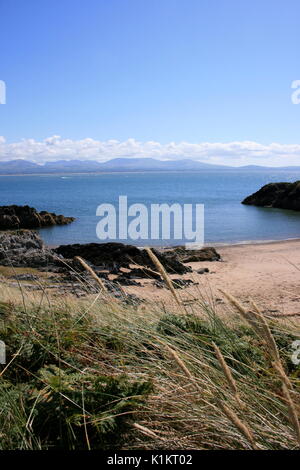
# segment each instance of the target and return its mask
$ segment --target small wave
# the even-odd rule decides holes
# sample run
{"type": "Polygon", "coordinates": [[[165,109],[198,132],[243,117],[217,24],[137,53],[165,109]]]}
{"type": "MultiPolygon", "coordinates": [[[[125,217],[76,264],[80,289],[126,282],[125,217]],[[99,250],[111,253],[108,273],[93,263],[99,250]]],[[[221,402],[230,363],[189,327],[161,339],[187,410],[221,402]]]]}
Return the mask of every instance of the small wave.
{"type": "Polygon", "coordinates": [[[296,237],[292,238],[280,239],[271,239],[253,240],[249,240],[230,242],[209,242],[205,243],[205,246],[212,246],[210,245],[217,246],[232,246],[243,245],[262,244],[277,243],[291,241],[295,241],[300,240],[300,238],[296,237]]]}

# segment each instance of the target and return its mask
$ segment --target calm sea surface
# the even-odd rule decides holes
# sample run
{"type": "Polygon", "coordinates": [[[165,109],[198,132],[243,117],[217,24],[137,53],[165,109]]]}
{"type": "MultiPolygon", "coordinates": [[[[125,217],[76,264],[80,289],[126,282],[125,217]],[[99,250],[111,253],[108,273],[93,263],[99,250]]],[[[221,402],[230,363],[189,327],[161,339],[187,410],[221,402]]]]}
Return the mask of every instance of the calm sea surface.
{"type": "MultiPolygon", "coordinates": [[[[41,237],[50,245],[99,241],[96,236],[96,225],[100,218],[95,216],[97,205],[104,203],[117,204],[119,195],[128,195],[128,204],[143,203],[147,205],[153,203],[203,203],[205,207],[205,243],[233,243],[251,241],[300,238],[300,212],[261,208],[241,205],[241,200],[268,182],[300,180],[300,171],[271,170],[267,171],[210,171],[192,173],[130,173],[91,175],[19,176],[0,176],[0,185],[1,205],[17,204],[22,205],[28,204],[38,209],[76,217],[76,221],[71,225],[40,230],[41,237]]],[[[162,245],[161,240],[156,243],[162,245]]]]}

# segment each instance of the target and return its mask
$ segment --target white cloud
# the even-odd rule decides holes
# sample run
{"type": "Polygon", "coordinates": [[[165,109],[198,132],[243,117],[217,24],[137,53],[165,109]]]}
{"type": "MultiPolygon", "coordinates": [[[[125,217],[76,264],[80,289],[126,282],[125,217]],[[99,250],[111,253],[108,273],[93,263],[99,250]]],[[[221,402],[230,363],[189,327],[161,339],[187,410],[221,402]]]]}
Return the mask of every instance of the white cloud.
{"type": "Polygon", "coordinates": [[[207,142],[197,143],[182,142],[163,144],[154,141],[140,142],[132,138],[122,142],[115,140],[100,141],[89,138],[78,140],[64,139],[59,136],[55,135],[40,141],[32,139],[26,139],[13,143],[7,143],[4,137],[0,136],[0,161],[16,159],[24,159],[40,163],[62,159],[78,159],[85,160],[92,159],[101,162],[118,157],[129,157],[134,158],[149,157],[163,160],[188,158],[213,163],[225,164],[234,166],[252,164],[275,166],[300,165],[300,144],[285,144],[273,143],[266,145],[251,141],[240,141],[225,143],[211,143],[207,142]]]}

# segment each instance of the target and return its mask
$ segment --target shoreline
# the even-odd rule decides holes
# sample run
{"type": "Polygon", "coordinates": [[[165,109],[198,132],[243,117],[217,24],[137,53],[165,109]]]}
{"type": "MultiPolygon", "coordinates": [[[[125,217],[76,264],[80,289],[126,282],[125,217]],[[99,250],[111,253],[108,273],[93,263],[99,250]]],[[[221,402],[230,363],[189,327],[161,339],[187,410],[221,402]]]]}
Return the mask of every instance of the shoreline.
{"type": "MultiPolygon", "coordinates": [[[[256,246],[263,245],[263,246],[267,245],[286,244],[294,242],[300,242],[300,237],[298,238],[292,238],[276,240],[249,240],[237,242],[208,242],[203,245],[204,249],[205,247],[228,248],[241,247],[256,246]]],[[[146,246],[152,248],[160,250],[165,250],[175,248],[180,245],[165,246],[155,245],[154,246],[146,245],[142,246],[132,245],[142,249],[146,247],[146,246]]],[[[65,245],[73,244],[77,244],[82,245],[90,243],[96,243],[103,244],[108,242],[94,241],[89,242],[85,242],[81,243],[73,242],[75,243],[68,243],[65,245]]],[[[44,242],[47,247],[51,249],[54,249],[60,246],[59,244],[51,245],[53,244],[48,244],[44,242]]],[[[124,242],[120,242],[116,241],[116,243],[122,243],[126,244],[131,245],[130,240],[128,243],[124,242]]],[[[42,234],[40,234],[42,239],[43,239],[42,234]]]]}
{"type": "Polygon", "coordinates": [[[0,173],[0,176],[57,176],[94,175],[110,174],[137,173],[137,174],[142,173],[187,173],[218,172],[253,172],[258,173],[268,171],[281,171],[285,172],[290,171],[300,172],[300,166],[242,166],[236,166],[218,165],[215,167],[208,167],[184,169],[161,169],[163,168],[155,169],[148,169],[139,168],[133,169],[120,169],[81,171],[71,171],[67,170],[63,171],[46,172],[40,171],[32,172],[0,173]]]}
{"type": "MultiPolygon", "coordinates": [[[[298,321],[300,314],[300,238],[294,239],[235,243],[218,245],[212,244],[221,258],[213,255],[201,258],[190,257],[191,261],[182,261],[190,270],[179,269],[175,266],[169,270],[169,277],[174,281],[179,283],[178,295],[184,300],[189,302],[201,299],[214,306],[219,305],[222,310],[227,302],[221,292],[227,292],[237,298],[247,309],[251,308],[251,302],[254,301],[262,312],[273,317],[293,317],[298,321]]],[[[129,265],[125,263],[116,270],[106,266],[102,267],[101,260],[95,265],[101,267],[100,271],[107,281],[121,283],[123,291],[127,294],[132,294],[143,301],[154,303],[160,302],[173,309],[173,299],[167,286],[160,282],[160,278],[141,274],[140,261],[144,267],[143,258],[133,257],[129,265]],[[118,282],[117,278],[123,274],[125,275],[118,282]]],[[[57,288],[60,284],[53,285],[53,273],[50,256],[49,269],[25,269],[25,274],[34,274],[36,279],[43,278],[43,282],[48,283],[51,295],[57,295],[57,288]]],[[[67,292],[78,296],[87,295],[79,289],[81,285],[77,286],[73,278],[58,271],[54,276],[58,276],[58,280],[62,280],[61,288],[67,292]]],[[[6,278],[8,283],[15,282],[10,280],[16,273],[4,265],[0,272],[6,278]]],[[[24,275],[24,268],[16,268],[18,274],[24,275]]],[[[97,257],[99,253],[96,248],[92,256],[97,257]]],[[[23,285],[24,289],[28,283],[25,278],[23,285]]],[[[41,289],[38,284],[35,289],[41,289]]],[[[50,249],[56,247],[48,245],[50,249]]],[[[66,258],[73,258],[67,254],[66,258]]]]}
{"type": "MultiPolygon", "coordinates": [[[[0,177],[4,176],[7,177],[14,176],[12,177],[19,176],[51,176],[61,177],[70,176],[80,176],[85,175],[95,176],[111,174],[133,174],[156,173],[180,173],[178,174],[187,173],[201,173],[204,171],[225,171],[222,169],[212,169],[202,168],[204,169],[190,170],[126,170],[122,171],[122,170],[109,171],[89,172],[72,172],[50,173],[24,173],[4,174],[0,174],[0,177]]],[[[235,167],[225,170],[226,171],[230,171],[234,170],[235,172],[235,167]]]]}
{"type": "Polygon", "coordinates": [[[234,247],[258,245],[274,245],[284,243],[288,243],[300,241],[300,237],[298,238],[291,238],[275,240],[250,240],[235,242],[213,242],[209,244],[205,243],[204,247],[205,246],[226,247],[234,247]]]}
{"type": "MultiPolygon", "coordinates": [[[[192,267],[193,272],[185,274],[179,278],[192,280],[199,284],[180,290],[182,298],[203,298],[223,308],[226,301],[221,292],[226,291],[235,297],[247,308],[251,308],[252,300],[256,303],[262,312],[272,317],[291,318],[298,322],[300,315],[300,239],[273,242],[215,246],[223,261],[192,262],[187,264],[192,267]],[[198,271],[207,268],[208,272],[199,275],[198,271]]],[[[151,302],[154,298],[167,303],[169,299],[169,292],[164,289],[159,290],[145,282],[142,287],[127,287],[127,291],[145,298],[151,302]]],[[[172,279],[180,276],[171,275],[172,279]]]]}
{"type": "Polygon", "coordinates": [[[173,169],[157,169],[159,170],[151,169],[121,170],[94,171],[86,172],[82,171],[82,172],[65,172],[49,173],[45,172],[37,173],[0,173],[1,178],[3,176],[7,177],[12,176],[56,176],[58,177],[63,176],[76,176],[89,175],[93,176],[111,174],[124,174],[128,173],[130,174],[159,173],[180,173],[178,174],[187,173],[202,173],[206,171],[211,172],[229,172],[233,171],[244,172],[257,172],[273,170],[290,171],[300,171],[300,167],[291,169],[284,167],[264,167],[257,169],[246,169],[242,167],[227,167],[223,168],[210,168],[188,169],[184,169],[180,170],[176,169],[172,170],[173,169]]]}

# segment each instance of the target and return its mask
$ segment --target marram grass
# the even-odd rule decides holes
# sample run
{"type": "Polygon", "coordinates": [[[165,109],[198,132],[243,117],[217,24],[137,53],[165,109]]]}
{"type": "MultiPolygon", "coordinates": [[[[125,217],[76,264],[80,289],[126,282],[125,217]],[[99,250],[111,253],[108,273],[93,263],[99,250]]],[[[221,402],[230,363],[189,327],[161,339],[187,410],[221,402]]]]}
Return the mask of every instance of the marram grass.
{"type": "Polygon", "coordinates": [[[299,337],[299,325],[270,320],[261,315],[258,307],[249,312],[243,305],[226,293],[229,303],[222,306],[223,312],[219,314],[213,304],[204,300],[200,291],[199,299],[187,309],[175,308],[182,305],[177,292],[175,307],[146,302],[140,306],[128,305],[121,301],[110,301],[109,294],[99,287],[99,294],[78,300],[71,296],[59,298],[7,289],[1,290],[0,307],[0,337],[7,346],[7,364],[0,367],[0,449],[233,449],[300,449],[299,421],[300,407],[300,368],[291,361],[291,343],[299,337]]]}

